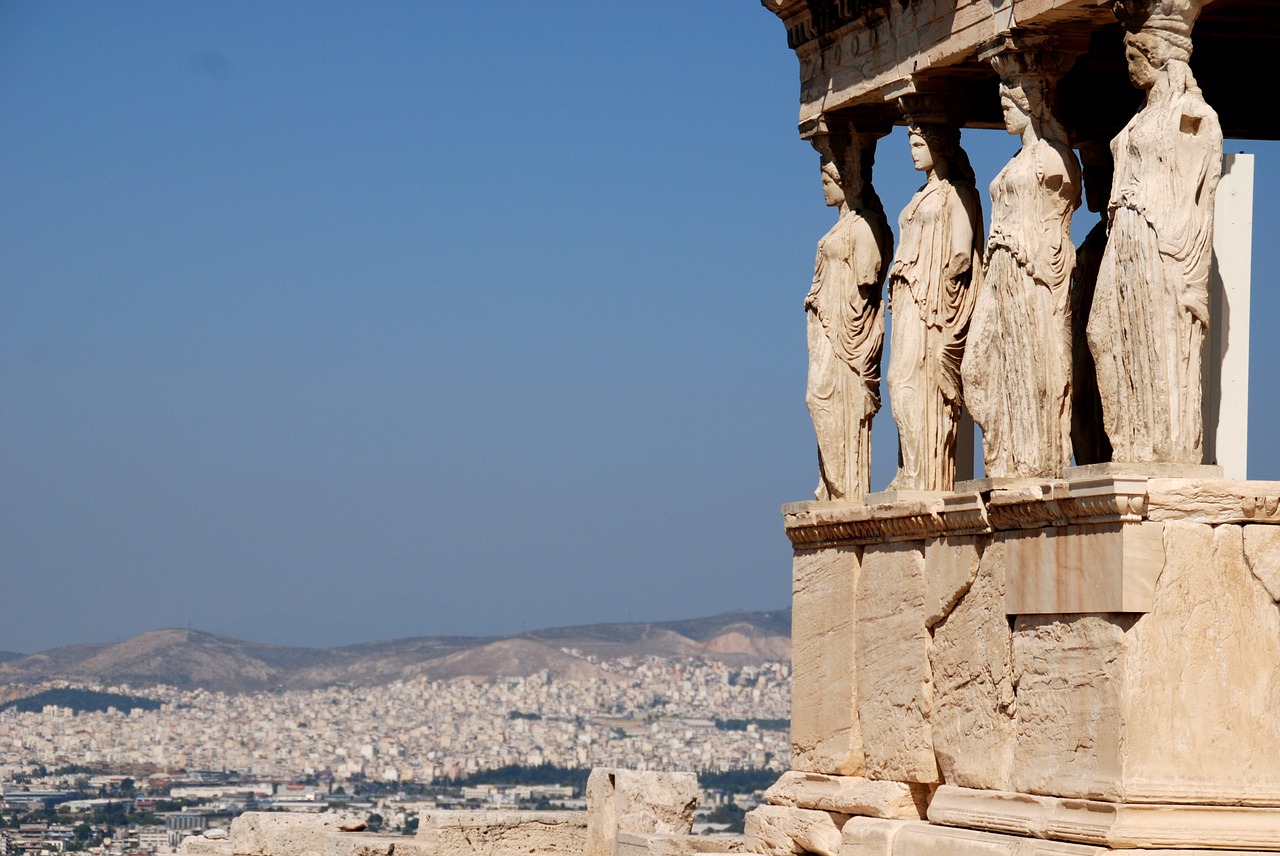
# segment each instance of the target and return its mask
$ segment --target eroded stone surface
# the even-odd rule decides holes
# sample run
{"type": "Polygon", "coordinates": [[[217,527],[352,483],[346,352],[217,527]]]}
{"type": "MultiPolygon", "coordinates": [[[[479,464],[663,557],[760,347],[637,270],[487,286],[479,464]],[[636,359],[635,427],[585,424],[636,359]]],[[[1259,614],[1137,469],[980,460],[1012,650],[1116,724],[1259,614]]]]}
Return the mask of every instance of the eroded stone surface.
{"type": "Polygon", "coordinates": [[[938,781],[929,723],[933,692],[928,659],[929,637],[925,624],[925,598],[923,541],[866,547],[857,589],[855,640],[859,723],[868,778],[925,783],[938,781]]]}
{"type": "Polygon", "coordinates": [[[1274,601],[1280,602],[1280,527],[1261,525],[1243,526],[1243,538],[1245,557],[1250,570],[1266,589],[1274,601]]]}
{"type": "Polygon", "coordinates": [[[697,854],[720,854],[745,852],[746,846],[744,837],[735,835],[678,835],[651,833],[620,832],[612,856],[693,856],[697,854]]]}
{"type": "Polygon", "coordinates": [[[1147,481],[1148,516],[1152,521],[1183,520],[1215,524],[1226,523],[1280,523],[1280,481],[1233,481],[1209,479],[1153,478],[1147,481]]]}
{"type": "Polygon", "coordinates": [[[586,843],[586,813],[554,811],[431,811],[422,813],[415,841],[421,856],[533,856],[537,854],[578,854],[584,851],[586,843]]]}
{"type": "Polygon", "coordinates": [[[191,835],[181,841],[177,851],[180,854],[188,854],[192,856],[233,856],[234,851],[230,838],[214,839],[206,838],[202,835],[191,835]]]}
{"type": "Polygon", "coordinates": [[[939,769],[945,782],[980,788],[1005,788],[1009,786],[1014,740],[1014,717],[1015,704],[1011,664],[1011,632],[1005,613],[1006,545],[997,541],[986,548],[975,581],[947,618],[935,627],[930,656],[934,693],[931,732],[939,769]]]}
{"type": "Polygon", "coordinates": [[[924,818],[927,807],[928,787],[920,785],[910,785],[901,782],[875,781],[859,777],[830,776],[818,774],[788,771],[765,792],[765,799],[771,804],[882,818],[924,818]]]}
{"type": "Polygon", "coordinates": [[[745,835],[748,851],[769,856],[796,856],[800,854],[817,854],[821,856],[840,856],[841,830],[849,818],[845,815],[821,811],[763,804],[747,813],[745,824],[745,835]]]}
{"type": "Polygon", "coordinates": [[[1135,621],[1135,617],[1115,614],[1022,616],[1015,622],[1012,650],[1016,697],[1015,742],[1012,777],[1014,791],[1119,800],[1121,767],[1119,757],[1122,729],[1122,686],[1126,649],[1125,634],[1135,621]]]}
{"type": "Polygon", "coordinates": [[[610,768],[594,768],[588,778],[587,791],[586,856],[612,856],[618,832],[657,833],[687,835],[691,830],[699,791],[696,774],[689,772],[667,772],[639,771],[610,768]]]}
{"type": "Polygon", "coordinates": [[[845,825],[842,830],[841,856],[892,856],[894,839],[901,830],[909,825],[908,821],[852,817],[845,825]]]}
{"type": "Polygon", "coordinates": [[[233,851],[238,856],[319,856],[326,851],[326,836],[338,832],[338,826],[352,822],[354,818],[333,814],[302,814],[255,812],[247,812],[234,819],[230,828],[230,839],[233,851]]]}
{"type": "Polygon", "coordinates": [[[930,808],[930,820],[941,828],[961,826],[1018,836],[1013,842],[1027,841],[1022,836],[1120,848],[1132,856],[1143,853],[1129,848],[1193,847],[1272,850],[1280,847],[1280,810],[1221,806],[1102,802],[941,786],[930,808]]]}
{"type": "Polygon", "coordinates": [[[367,833],[343,832],[339,831],[326,836],[323,856],[390,856],[397,851],[397,846],[403,844],[405,840],[403,835],[383,835],[367,833]]]}
{"type": "Polygon", "coordinates": [[[896,836],[894,843],[894,856],[1103,856],[1109,852],[1101,847],[1056,841],[1017,837],[990,832],[919,823],[907,824],[896,836]]]}
{"type": "Polygon", "coordinates": [[[980,555],[977,536],[950,536],[927,541],[925,551],[926,625],[931,628],[948,615],[972,584],[978,573],[980,555]]]}
{"type": "Polygon", "coordinates": [[[1271,595],[1246,566],[1242,527],[1172,522],[1165,527],[1167,562],[1156,589],[1154,609],[1132,629],[1124,700],[1125,794],[1128,799],[1208,802],[1273,803],[1280,799],[1280,614],[1271,595]]]}
{"type": "Polygon", "coordinates": [[[793,651],[791,740],[793,769],[831,774],[856,775],[864,770],[862,740],[858,725],[856,684],[854,664],[856,642],[854,628],[856,587],[858,583],[861,548],[844,547],[796,552],[793,564],[793,604],[792,625],[793,651]]]}

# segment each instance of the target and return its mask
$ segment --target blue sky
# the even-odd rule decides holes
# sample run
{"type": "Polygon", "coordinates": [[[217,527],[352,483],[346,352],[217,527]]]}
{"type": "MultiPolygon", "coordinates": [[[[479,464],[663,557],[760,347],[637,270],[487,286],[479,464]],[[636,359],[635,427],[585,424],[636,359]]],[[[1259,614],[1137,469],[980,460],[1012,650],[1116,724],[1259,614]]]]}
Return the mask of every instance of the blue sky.
{"type": "MultiPolygon", "coordinates": [[[[0,649],[28,651],[182,625],[282,644],[333,645],[402,635],[503,633],[561,624],[684,617],[789,604],[789,552],[777,506],[810,497],[816,478],[814,442],[804,402],[804,301],[816,242],[834,218],[823,205],[815,153],[796,136],[798,70],[780,22],[752,0],[632,3],[5,3],[0,3],[0,569],[0,649]]],[[[1276,477],[1280,459],[1259,432],[1278,415],[1267,372],[1278,347],[1259,320],[1274,316],[1276,200],[1259,190],[1256,210],[1251,476],[1276,477]]],[[[893,220],[919,183],[900,130],[881,144],[876,185],[893,220]]],[[[1018,144],[999,132],[965,133],[981,184],[989,181],[1018,144]]],[[[897,442],[887,408],[876,421],[874,486],[891,478],[897,442]]],[[[1276,186],[1275,145],[1227,145],[1259,152],[1258,188],[1276,186]]]]}

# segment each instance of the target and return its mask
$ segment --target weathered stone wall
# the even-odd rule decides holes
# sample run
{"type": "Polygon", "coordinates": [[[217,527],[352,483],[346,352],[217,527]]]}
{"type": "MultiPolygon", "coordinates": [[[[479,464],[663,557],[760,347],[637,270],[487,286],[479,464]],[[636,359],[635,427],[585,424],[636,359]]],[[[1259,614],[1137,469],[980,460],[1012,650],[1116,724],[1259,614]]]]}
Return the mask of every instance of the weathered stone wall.
{"type": "MultiPolygon", "coordinates": [[[[779,837],[782,827],[826,843],[850,816],[925,817],[907,798],[914,795],[931,819],[979,828],[1123,846],[1280,847],[1280,496],[1280,483],[1117,479],[1109,487],[1095,479],[983,494],[980,514],[969,497],[940,498],[934,503],[787,509],[789,531],[797,545],[794,620],[796,667],[795,768],[767,795],[774,808],[756,820],[757,835],[779,837]],[[805,701],[823,698],[823,688],[838,689],[821,717],[805,701]],[[1183,832],[1152,831],[1162,822],[1183,832]],[[896,782],[900,792],[875,792],[896,782]]],[[[920,852],[954,846],[939,839],[920,852]]]]}

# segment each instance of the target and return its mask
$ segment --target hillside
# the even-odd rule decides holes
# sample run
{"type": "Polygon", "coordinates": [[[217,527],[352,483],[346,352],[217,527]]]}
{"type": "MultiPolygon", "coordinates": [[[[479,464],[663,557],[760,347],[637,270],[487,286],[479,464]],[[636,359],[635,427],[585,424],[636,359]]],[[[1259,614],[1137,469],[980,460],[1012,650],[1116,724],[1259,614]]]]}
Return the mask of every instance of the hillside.
{"type": "MultiPolygon", "coordinates": [[[[142,687],[164,684],[184,689],[205,689],[232,693],[315,688],[337,685],[375,686],[425,675],[431,679],[524,677],[541,671],[581,679],[610,677],[585,658],[643,657],[700,657],[738,663],[790,658],[790,609],[771,612],[736,611],[701,619],[653,623],[635,622],[554,628],[506,637],[417,637],[365,643],[337,648],[307,648],[257,643],[191,629],[167,629],[148,632],[118,643],[68,646],[0,661],[0,685],[23,685],[58,680],[80,683],[142,687]]],[[[19,687],[11,686],[2,696],[10,699],[22,695],[19,687]]]]}

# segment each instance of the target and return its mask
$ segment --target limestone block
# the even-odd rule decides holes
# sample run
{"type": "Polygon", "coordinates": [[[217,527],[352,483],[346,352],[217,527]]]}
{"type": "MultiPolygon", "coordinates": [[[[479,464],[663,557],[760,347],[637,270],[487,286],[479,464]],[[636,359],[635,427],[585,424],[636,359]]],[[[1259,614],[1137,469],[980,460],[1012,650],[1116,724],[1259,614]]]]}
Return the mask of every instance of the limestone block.
{"type": "Polygon", "coordinates": [[[329,834],[326,838],[323,856],[391,856],[406,839],[401,835],[383,835],[367,833],[339,832],[329,834]]]}
{"type": "Polygon", "coordinates": [[[693,856],[697,854],[724,854],[745,852],[745,840],[743,836],[733,835],[678,835],[658,833],[619,832],[612,856],[693,856]]]}
{"type": "Polygon", "coordinates": [[[979,788],[1008,788],[1013,760],[1015,702],[1011,662],[1011,632],[1005,613],[1005,580],[1009,565],[1007,545],[998,539],[985,549],[974,582],[945,620],[935,627],[929,655],[934,691],[933,707],[930,725],[937,763],[944,782],[979,788]]]}
{"type": "Polygon", "coordinates": [[[821,856],[840,856],[841,830],[849,818],[842,814],[780,806],[761,805],[746,814],[745,836],[748,852],[772,856],[797,856],[801,854],[817,854],[821,856]]]}
{"type": "Polygon", "coordinates": [[[231,840],[227,838],[213,839],[207,838],[202,835],[190,835],[182,840],[177,850],[178,854],[186,854],[190,856],[233,856],[234,851],[231,840]]]}
{"type": "Polygon", "coordinates": [[[840,777],[794,771],[788,771],[764,793],[766,801],[772,804],[879,818],[924,818],[929,794],[928,786],[886,781],[874,781],[859,777],[840,777]]]}
{"type": "Polygon", "coordinates": [[[421,814],[415,843],[430,856],[528,856],[536,854],[581,854],[585,848],[587,819],[584,812],[558,811],[477,811],[429,811],[421,814]]]}
{"type": "Polygon", "coordinates": [[[1280,810],[1248,807],[1105,802],[966,789],[942,785],[931,804],[929,813],[932,823],[973,828],[1036,838],[1049,838],[1124,849],[1173,847],[1234,848],[1280,849],[1280,810]]]}
{"type": "Polygon", "coordinates": [[[1005,543],[1008,555],[1007,568],[1006,612],[1010,615],[1070,613],[1143,612],[1150,610],[1156,580],[1164,563],[1161,523],[1142,522],[1081,525],[1002,533],[995,538],[1005,543]]]}
{"type": "Polygon", "coordinates": [[[977,575],[979,564],[978,538],[974,536],[955,536],[927,541],[925,549],[926,625],[931,628],[946,617],[969,589],[977,575]]]}
{"type": "Polygon", "coordinates": [[[858,719],[866,765],[865,776],[877,779],[927,783],[938,781],[929,722],[933,691],[928,655],[930,640],[926,626],[924,541],[869,545],[864,550],[857,586],[855,634],[856,663],[855,682],[858,695],[858,719]]]}
{"type": "Polygon", "coordinates": [[[1013,635],[1012,662],[1016,692],[1015,745],[1011,778],[1014,791],[1109,799],[1121,798],[1122,684],[1126,650],[1126,633],[1137,617],[1113,614],[1023,616],[1016,619],[1013,635]]]}
{"type": "Polygon", "coordinates": [[[1246,565],[1242,527],[1170,522],[1165,532],[1168,563],[1160,578],[1153,610],[1131,630],[1124,700],[1125,795],[1126,800],[1280,805],[1280,614],[1272,597],[1246,565]]]}
{"type": "Polygon", "coordinates": [[[1108,852],[1105,848],[1055,841],[1019,837],[975,830],[918,823],[909,823],[896,835],[893,844],[893,856],[1105,856],[1108,852]]]}
{"type": "Polygon", "coordinates": [[[1147,483],[1148,516],[1152,521],[1184,520],[1214,524],[1231,523],[1280,523],[1280,482],[1211,480],[1170,478],[1152,478],[1147,483]]]}
{"type": "Polygon", "coordinates": [[[594,768],[589,776],[587,786],[586,856],[612,856],[618,832],[663,833],[685,835],[690,833],[699,791],[696,774],[689,772],[664,772],[638,771],[609,768],[594,768]]]}
{"type": "Polygon", "coordinates": [[[841,856],[892,856],[894,839],[899,831],[909,825],[909,821],[856,817],[851,817],[842,830],[841,856]]]}
{"type": "Polygon", "coordinates": [[[857,697],[854,672],[855,638],[854,629],[855,601],[861,547],[842,547],[813,550],[797,550],[793,563],[792,666],[792,716],[791,721],[792,765],[794,769],[822,773],[853,775],[861,773],[864,767],[861,737],[857,721],[857,697]]]}
{"type": "Polygon", "coordinates": [[[1274,601],[1280,602],[1280,527],[1265,525],[1249,525],[1243,527],[1243,536],[1246,561],[1251,571],[1263,585],[1274,601]]]}
{"type": "Polygon", "coordinates": [[[230,839],[233,851],[238,856],[319,856],[325,852],[327,835],[338,832],[338,827],[350,822],[351,818],[333,814],[299,814],[270,812],[246,812],[233,820],[230,829],[230,839]]]}

